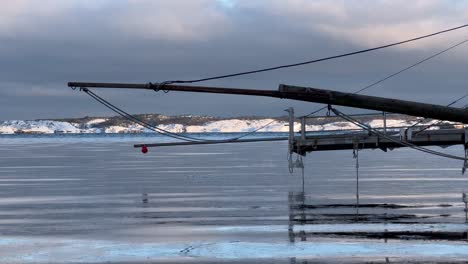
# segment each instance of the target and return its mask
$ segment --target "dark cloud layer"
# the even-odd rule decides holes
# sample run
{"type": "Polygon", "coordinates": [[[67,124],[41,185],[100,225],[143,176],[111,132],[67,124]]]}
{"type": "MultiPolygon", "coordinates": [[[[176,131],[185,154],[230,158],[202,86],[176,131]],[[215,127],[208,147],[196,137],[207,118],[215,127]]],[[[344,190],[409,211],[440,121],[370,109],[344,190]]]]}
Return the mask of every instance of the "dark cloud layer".
{"type": "MultiPolygon", "coordinates": [[[[65,87],[68,81],[156,82],[174,79],[192,79],[323,57],[390,42],[463,24],[468,16],[465,3],[457,1],[393,1],[390,9],[388,1],[275,1],[223,1],[205,0],[183,1],[152,1],[146,0],[118,1],[43,1],[21,0],[6,5],[0,12],[0,103],[2,107],[1,119],[26,119],[113,114],[90,99],[65,87]]],[[[327,88],[345,91],[353,91],[462,40],[468,30],[463,30],[409,45],[303,67],[209,82],[202,84],[246,88],[275,89],[281,83],[327,88]]],[[[286,107],[295,106],[301,114],[314,109],[317,105],[276,99],[230,96],[171,93],[167,94],[144,91],[105,91],[98,93],[134,113],[157,112],[168,114],[204,114],[224,116],[243,115],[281,115],[286,107]]],[[[444,104],[467,92],[466,72],[468,47],[463,46],[370,90],[368,94],[444,104]]]]}

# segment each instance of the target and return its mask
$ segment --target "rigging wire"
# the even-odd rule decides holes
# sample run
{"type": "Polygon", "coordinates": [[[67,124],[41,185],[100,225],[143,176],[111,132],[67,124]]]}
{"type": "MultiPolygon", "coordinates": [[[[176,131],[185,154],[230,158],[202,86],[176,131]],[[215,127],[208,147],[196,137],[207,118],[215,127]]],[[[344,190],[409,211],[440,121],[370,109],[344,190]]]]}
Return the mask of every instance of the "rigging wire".
{"type": "Polygon", "coordinates": [[[421,36],[410,39],[380,46],[347,53],[318,59],[312,60],[296,63],[277,66],[254,70],[236,73],[217,76],[198,79],[190,80],[179,80],[167,81],[163,84],[188,83],[194,83],[212,80],[222,79],[227,78],[258,73],[299,66],[320,62],[340,58],[360,54],[372,51],[378,50],[395,46],[419,40],[427,38],[452,31],[460,29],[468,26],[468,23],[463,25],[459,26],[426,35],[421,36]]]}
{"type": "MultiPolygon", "coordinates": [[[[464,95],[463,96],[458,98],[446,106],[451,106],[457,103],[467,97],[468,97],[468,93],[464,95]]],[[[425,118],[418,121],[418,122],[410,126],[409,128],[411,128],[427,120],[427,118],[425,118]]],[[[426,128],[419,132],[421,132],[425,130],[434,125],[435,125],[435,123],[430,125],[426,128]]],[[[444,121],[445,120],[441,120],[436,123],[438,124],[444,121]]],[[[465,108],[466,108],[466,106],[462,107],[465,108]]]]}
{"type": "Polygon", "coordinates": [[[401,141],[388,136],[373,128],[372,128],[365,124],[357,120],[350,117],[336,109],[332,107],[331,106],[331,110],[338,116],[362,128],[383,138],[385,138],[393,142],[401,145],[430,154],[448,158],[459,160],[467,161],[467,159],[466,158],[457,156],[436,151],[432,150],[412,144],[412,143],[401,141]]]}
{"type": "MultiPolygon", "coordinates": [[[[360,89],[353,93],[354,94],[358,94],[374,86],[383,82],[404,72],[436,57],[457,47],[468,42],[468,39],[466,39],[441,51],[438,52],[415,63],[396,72],[387,76],[368,85],[360,89]]],[[[327,108],[327,106],[324,106],[304,116],[304,117],[308,117],[317,113],[327,108]]],[[[464,95],[460,100],[468,96],[468,93],[465,97],[464,95]]]]}
{"type": "MultiPolygon", "coordinates": [[[[445,121],[444,120],[440,120],[432,124],[427,125],[427,126],[416,132],[415,131],[415,135],[416,135],[430,128],[431,127],[441,124],[441,123],[445,121]]],[[[468,108],[468,104],[464,106],[463,107],[464,109],[468,108]]],[[[423,121],[424,120],[426,119],[423,119],[423,120],[419,122],[419,123],[423,121]]],[[[414,127],[414,125],[410,127],[408,128],[414,127]]],[[[468,93],[467,95],[464,97],[468,96],[468,93]]],[[[416,124],[418,124],[417,122],[416,124]]]]}
{"type": "Polygon", "coordinates": [[[420,151],[439,156],[449,158],[466,161],[467,159],[465,158],[439,152],[431,150],[426,148],[420,147],[416,145],[398,140],[396,140],[390,137],[385,136],[381,133],[355,120],[346,118],[346,116],[340,115],[343,119],[347,120],[352,123],[364,129],[368,130],[373,133],[383,137],[391,141],[407,147],[409,147],[420,151]]]}
{"type": "MultiPolygon", "coordinates": [[[[395,124],[397,126],[405,123],[412,122],[417,122],[406,128],[408,129],[412,128],[425,121],[429,119],[427,118],[414,118],[416,119],[402,121],[395,124]]],[[[416,135],[426,130],[431,127],[435,126],[445,121],[446,120],[440,120],[436,122],[428,125],[422,129],[414,133],[416,135]]],[[[468,97],[468,93],[458,98],[449,104],[445,105],[448,107],[451,106],[468,97]]],[[[468,108],[468,103],[461,108],[468,108]]]]}
{"type": "MultiPolygon", "coordinates": [[[[212,77],[193,80],[186,80],[166,81],[158,84],[158,90],[161,89],[164,91],[164,85],[178,83],[192,83],[225,78],[262,72],[271,71],[284,68],[295,67],[318,62],[340,58],[377,50],[399,45],[434,36],[452,31],[463,28],[468,26],[468,24],[459,26],[430,34],[402,41],[385,45],[367,49],[352,52],[303,62],[278,66],[262,69],[212,77]]],[[[156,127],[141,120],[118,108],[109,102],[86,89],[87,93],[96,100],[110,109],[115,112],[131,121],[135,122],[153,131],[179,139],[190,141],[211,141],[205,139],[195,138],[174,133],[156,127]]],[[[415,64],[389,76],[370,85],[365,87],[355,93],[363,91],[396,75],[420,64],[434,57],[439,55],[468,41],[466,40],[462,42],[423,60],[415,64]]],[[[228,139],[222,141],[234,141],[255,133],[267,127],[277,120],[273,120],[257,129],[241,136],[228,139]]],[[[325,107],[306,115],[306,117],[324,109],[325,107]]]]}
{"type": "Polygon", "coordinates": [[[193,142],[200,141],[200,139],[182,135],[165,130],[154,126],[144,121],[137,118],[114,105],[104,99],[93,92],[86,88],[81,89],[91,97],[97,101],[113,111],[128,120],[138,124],[148,129],[157,133],[171,137],[177,139],[185,141],[189,141],[193,142]]]}
{"type": "Polygon", "coordinates": [[[91,91],[87,88],[83,88],[82,90],[95,100],[102,104],[109,109],[130,121],[138,124],[154,132],[167,136],[181,140],[185,141],[194,142],[205,142],[214,141],[222,143],[225,142],[231,142],[245,137],[256,132],[261,129],[276,121],[274,120],[263,126],[259,128],[254,131],[247,133],[241,136],[223,140],[212,140],[200,138],[196,138],[175,133],[162,129],[156,126],[150,124],[132,115],[118,107],[91,91]]]}
{"type": "Polygon", "coordinates": [[[194,139],[186,138],[184,136],[169,132],[168,130],[166,134],[166,130],[155,127],[150,124],[143,121],[137,118],[114,106],[105,100],[104,99],[100,99],[96,94],[92,95],[91,93],[87,93],[88,95],[97,101],[129,121],[133,122],[142,126],[154,132],[171,137],[177,139],[184,141],[197,142],[199,142],[198,141],[194,139]]]}
{"type": "MultiPolygon", "coordinates": [[[[414,118],[416,119],[402,121],[397,123],[393,126],[391,126],[395,128],[400,126],[397,125],[401,125],[409,122],[413,122],[417,121],[417,122],[406,128],[408,129],[414,127],[428,119],[429,118],[414,118]]],[[[432,124],[430,124],[420,130],[415,132],[415,136],[416,135],[426,130],[431,127],[435,126],[445,121],[446,120],[440,120],[432,124]]],[[[456,99],[450,103],[446,105],[448,107],[453,105],[468,97],[468,93],[456,99]]],[[[468,108],[468,104],[467,104],[462,107],[463,108],[467,109],[468,108]]],[[[361,116],[358,114],[354,114],[356,115],[347,115],[350,116],[361,116]]],[[[376,115],[379,113],[370,113],[376,115]]],[[[363,115],[368,115],[366,114],[360,114],[363,115]]]]}
{"type": "MultiPolygon", "coordinates": [[[[396,72],[374,82],[354,92],[355,95],[362,92],[393,77],[394,77],[404,72],[421,64],[434,58],[459,46],[468,42],[468,39],[466,39],[432,55],[421,60],[396,72]]],[[[229,140],[235,140],[240,139],[255,133],[267,127],[277,120],[272,120],[272,121],[259,128],[255,130],[238,137],[232,138],[229,140]]],[[[324,106],[304,116],[304,117],[308,117],[317,113],[327,108],[328,107],[324,106]]],[[[171,81],[167,81],[162,83],[162,85],[176,83],[171,81]]],[[[458,100],[457,102],[462,99],[468,96],[468,93],[467,95],[458,100]]],[[[339,57],[340,55],[334,56],[339,57]]],[[[322,61],[321,59],[317,61],[322,61]]],[[[312,61],[309,63],[313,63],[312,61]]]]}

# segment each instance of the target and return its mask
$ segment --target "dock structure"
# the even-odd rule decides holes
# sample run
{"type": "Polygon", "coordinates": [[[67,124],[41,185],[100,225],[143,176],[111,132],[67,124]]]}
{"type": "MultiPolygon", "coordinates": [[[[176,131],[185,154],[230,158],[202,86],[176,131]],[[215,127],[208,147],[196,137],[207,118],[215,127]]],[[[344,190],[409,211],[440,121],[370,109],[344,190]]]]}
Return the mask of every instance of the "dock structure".
{"type": "Polygon", "coordinates": [[[453,145],[464,145],[466,149],[468,146],[468,127],[441,129],[435,129],[427,130],[428,126],[396,127],[387,128],[386,123],[386,113],[383,114],[383,127],[376,129],[368,126],[368,129],[358,129],[335,131],[321,131],[320,133],[308,134],[306,128],[306,121],[307,117],[300,117],[300,127],[299,136],[294,130],[294,124],[295,120],[293,107],[286,110],[289,114],[289,135],[288,137],[290,153],[296,153],[304,157],[309,152],[317,151],[359,149],[380,149],[386,152],[395,148],[406,147],[403,143],[407,143],[418,146],[438,146],[445,147],[453,145]]]}
{"type": "Polygon", "coordinates": [[[386,135],[384,137],[366,130],[351,130],[332,133],[308,134],[305,128],[305,120],[301,118],[301,130],[298,136],[295,132],[290,132],[289,142],[290,146],[290,151],[298,154],[304,156],[309,152],[333,150],[364,149],[380,149],[384,151],[391,150],[395,148],[404,147],[400,142],[406,142],[418,146],[440,146],[444,147],[454,145],[461,145],[468,146],[468,128],[456,128],[427,130],[421,131],[425,126],[413,127],[409,129],[406,128],[376,129],[386,135]]]}

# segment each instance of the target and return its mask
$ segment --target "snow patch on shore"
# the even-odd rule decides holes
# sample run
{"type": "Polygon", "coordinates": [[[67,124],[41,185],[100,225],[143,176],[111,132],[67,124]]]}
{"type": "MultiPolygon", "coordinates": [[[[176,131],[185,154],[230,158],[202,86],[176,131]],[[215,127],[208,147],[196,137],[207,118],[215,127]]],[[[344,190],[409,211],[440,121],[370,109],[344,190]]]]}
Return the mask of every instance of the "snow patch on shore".
{"type": "Polygon", "coordinates": [[[90,126],[102,123],[107,121],[109,119],[100,118],[98,118],[96,119],[91,120],[85,123],[89,126],[90,126]]]}
{"type": "Polygon", "coordinates": [[[225,120],[209,122],[201,126],[187,126],[186,131],[190,133],[215,132],[251,132],[260,129],[259,132],[288,132],[287,122],[276,121],[272,119],[247,120],[233,119],[229,119],[225,120]]]}

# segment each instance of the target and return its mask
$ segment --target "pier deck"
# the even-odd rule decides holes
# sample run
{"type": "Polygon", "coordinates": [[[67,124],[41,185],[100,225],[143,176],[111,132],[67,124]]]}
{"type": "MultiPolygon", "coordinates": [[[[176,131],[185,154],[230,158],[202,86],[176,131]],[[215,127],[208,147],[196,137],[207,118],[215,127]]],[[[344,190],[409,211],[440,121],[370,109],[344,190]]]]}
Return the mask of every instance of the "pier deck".
{"type": "MultiPolygon", "coordinates": [[[[362,130],[358,131],[337,134],[321,135],[307,135],[301,132],[301,136],[293,136],[291,142],[291,150],[296,153],[304,156],[307,152],[318,151],[355,149],[356,145],[360,149],[380,149],[384,150],[403,147],[403,145],[377,135],[371,134],[367,131],[362,130]]],[[[389,131],[386,132],[387,137],[391,137],[396,141],[402,141],[421,146],[447,146],[460,144],[465,145],[468,143],[468,129],[460,128],[461,129],[454,128],[452,129],[428,130],[420,132],[418,130],[412,131],[413,130],[389,131]]]]}

